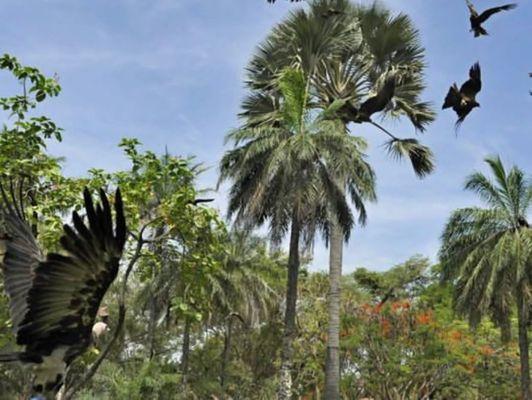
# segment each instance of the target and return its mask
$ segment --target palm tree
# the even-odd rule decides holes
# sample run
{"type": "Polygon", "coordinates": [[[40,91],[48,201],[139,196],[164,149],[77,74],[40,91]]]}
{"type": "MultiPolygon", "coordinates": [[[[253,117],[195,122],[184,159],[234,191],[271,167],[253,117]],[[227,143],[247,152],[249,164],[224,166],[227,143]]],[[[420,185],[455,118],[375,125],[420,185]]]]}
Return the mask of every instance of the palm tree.
{"type": "Polygon", "coordinates": [[[529,349],[527,332],[530,306],[532,263],[532,231],[527,221],[527,213],[532,205],[532,186],[526,179],[523,171],[514,166],[507,173],[499,157],[489,157],[484,160],[489,165],[494,181],[480,172],[474,173],[466,179],[465,189],[475,192],[488,207],[487,208],[473,207],[459,209],[453,212],[443,232],[440,256],[442,267],[443,279],[454,282],[455,306],[458,312],[469,317],[470,323],[474,326],[479,323],[481,316],[492,312],[494,305],[508,303],[510,298],[514,298],[517,308],[519,347],[520,351],[522,399],[531,400],[530,386],[529,349]]]}
{"type": "Polygon", "coordinates": [[[364,200],[374,198],[373,183],[373,172],[364,159],[365,141],[345,134],[341,122],[331,118],[335,107],[330,107],[322,112],[317,112],[310,107],[310,76],[301,69],[287,68],[280,73],[276,82],[276,108],[271,110],[271,121],[257,126],[247,124],[228,135],[228,140],[235,142],[235,148],[227,152],[222,159],[220,181],[230,179],[232,183],[229,198],[229,216],[235,216],[237,223],[257,226],[268,222],[272,238],[278,242],[290,229],[287,290],[283,340],[281,356],[279,399],[290,399],[292,394],[291,373],[292,344],[296,331],[295,325],[298,277],[300,262],[300,242],[311,242],[316,226],[327,226],[328,214],[333,213],[342,227],[342,231],[348,234],[353,223],[353,217],[342,190],[334,181],[338,173],[345,177],[349,194],[361,215],[365,215],[364,200]]]}
{"type": "Polygon", "coordinates": [[[221,315],[224,326],[224,346],[221,361],[220,384],[224,390],[227,383],[227,368],[230,360],[234,322],[238,322],[245,327],[256,327],[276,311],[279,298],[279,291],[269,283],[281,281],[280,269],[281,255],[272,259],[268,255],[266,240],[253,235],[249,231],[233,230],[229,236],[221,269],[210,277],[210,286],[213,299],[213,305],[214,313],[221,315]]]}
{"type": "MultiPolygon", "coordinates": [[[[384,115],[395,117],[406,115],[417,130],[423,131],[426,125],[433,120],[434,115],[428,103],[419,100],[419,94],[423,91],[424,50],[419,42],[419,34],[413,27],[411,20],[402,14],[393,17],[389,11],[376,5],[369,7],[354,6],[347,0],[319,0],[312,2],[308,11],[300,10],[291,13],[287,19],[277,26],[262,44],[248,67],[248,85],[252,91],[243,104],[243,114],[248,124],[253,126],[265,123],[275,123],[275,110],[279,95],[273,84],[280,70],[288,65],[303,69],[311,78],[314,97],[313,101],[321,108],[335,108],[337,117],[342,119],[346,133],[349,122],[359,122],[356,114],[362,103],[379,92],[392,76],[396,82],[393,99],[384,109],[384,115]]],[[[346,233],[340,230],[336,220],[331,216],[327,233],[330,246],[330,264],[329,327],[326,366],[326,398],[338,400],[340,365],[339,359],[340,289],[343,239],[346,233]]],[[[389,137],[386,144],[391,156],[395,158],[409,157],[416,174],[421,178],[433,170],[432,152],[413,138],[401,139],[375,122],[370,122],[389,137]]],[[[336,176],[336,183],[342,188],[343,176],[336,176]]]]}

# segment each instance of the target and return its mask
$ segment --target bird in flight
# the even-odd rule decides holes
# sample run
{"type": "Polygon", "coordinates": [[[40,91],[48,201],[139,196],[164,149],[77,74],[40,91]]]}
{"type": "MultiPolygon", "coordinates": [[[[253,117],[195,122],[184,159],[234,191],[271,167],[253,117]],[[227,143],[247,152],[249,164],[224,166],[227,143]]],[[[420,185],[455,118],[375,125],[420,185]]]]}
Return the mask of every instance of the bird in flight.
{"type": "Polygon", "coordinates": [[[62,249],[60,253],[51,252],[44,256],[25,217],[21,199],[14,194],[15,189],[7,193],[1,185],[0,218],[3,223],[3,231],[0,238],[4,284],[9,300],[10,313],[17,344],[23,346],[23,351],[7,354],[0,354],[0,362],[18,362],[30,368],[34,377],[32,384],[32,398],[53,399],[63,384],[66,371],[74,359],[84,353],[91,343],[92,329],[102,299],[117,275],[120,260],[126,239],[126,227],[120,190],[116,191],[114,203],[115,219],[113,223],[111,206],[105,193],[100,189],[100,203],[95,205],[88,190],[83,190],[84,204],[87,222],[76,212],[72,213],[72,226],[65,224],[60,242],[62,249]]]}
{"type": "Polygon", "coordinates": [[[476,96],[480,91],[482,86],[481,81],[481,71],[479,63],[477,62],[469,69],[469,79],[458,89],[456,82],[451,86],[445,99],[442,109],[451,108],[456,112],[458,119],[455,126],[458,128],[464,120],[467,115],[476,107],[480,107],[480,104],[476,100],[476,96]]]}
{"type": "Polygon", "coordinates": [[[391,73],[386,79],[382,87],[375,95],[370,97],[362,103],[357,111],[353,122],[358,123],[367,122],[371,122],[371,116],[376,113],[383,111],[390,102],[395,94],[396,82],[395,76],[391,73]]]}
{"type": "Polygon", "coordinates": [[[390,102],[395,94],[396,82],[396,78],[394,74],[390,74],[385,80],[381,88],[373,95],[369,97],[359,106],[353,105],[351,101],[346,101],[344,105],[339,110],[339,117],[346,124],[350,122],[359,123],[370,123],[389,134],[387,131],[378,124],[371,120],[371,115],[384,111],[384,110],[390,102]]]}
{"type": "Polygon", "coordinates": [[[501,6],[491,8],[484,11],[480,14],[476,11],[472,3],[468,0],[466,2],[470,12],[470,17],[471,31],[473,31],[476,38],[482,35],[488,35],[487,31],[480,25],[487,21],[492,15],[502,11],[505,11],[513,9],[517,7],[517,4],[513,3],[508,4],[501,6]]]}

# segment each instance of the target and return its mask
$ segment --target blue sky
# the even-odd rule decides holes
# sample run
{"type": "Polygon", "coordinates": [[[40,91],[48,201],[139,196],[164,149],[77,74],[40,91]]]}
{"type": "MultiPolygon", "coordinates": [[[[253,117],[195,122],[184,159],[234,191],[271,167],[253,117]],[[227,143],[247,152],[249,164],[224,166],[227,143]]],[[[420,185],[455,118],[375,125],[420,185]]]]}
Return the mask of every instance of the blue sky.
{"type": "MultiPolygon", "coordinates": [[[[91,166],[113,170],[127,168],[127,162],[117,147],[120,137],[137,137],[151,150],[161,153],[166,145],[171,153],[194,156],[212,168],[199,179],[203,187],[214,187],[217,179],[217,166],[224,149],[223,136],[238,124],[236,117],[243,94],[244,68],[256,45],[288,11],[302,5],[280,0],[273,6],[261,0],[4,0],[0,4],[0,52],[15,55],[25,64],[36,66],[48,74],[58,73],[63,90],[59,97],[48,102],[41,110],[65,129],[64,142],[48,146],[52,153],[66,157],[65,172],[70,175],[83,175],[91,166]]],[[[438,112],[437,119],[420,139],[432,148],[437,158],[437,171],[421,181],[415,177],[408,164],[387,159],[381,146],[384,139],[373,127],[355,126],[351,133],[365,136],[370,143],[369,158],[377,173],[379,202],[369,207],[369,225],[355,230],[345,252],[345,272],[361,266],[383,271],[417,253],[436,259],[440,232],[451,210],[477,203],[475,197],[461,190],[465,177],[474,170],[487,171],[482,160],[486,155],[498,153],[507,164],[515,163],[530,174],[532,170],[532,97],[527,94],[532,82],[528,75],[532,68],[532,1],[520,0],[518,9],[492,17],[485,25],[491,36],[476,39],[469,33],[467,9],[463,0],[390,0],[382,2],[394,10],[409,14],[421,32],[422,41],[427,50],[427,89],[423,97],[433,102],[438,112]],[[477,60],[482,64],[483,88],[478,98],[482,106],[470,115],[455,138],[453,127],[455,116],[451,111],[439,112],[448,86],[455,80],[460,84],[466,79],[469,67],[477,60]]],[[[317,241],[312,269],[326,269],[328,260],[327,249],[317,241]]],[[[413,129],[405,123],[391,121],[385,124],[402,136],[414,136],[413,129]]],[[[13,85],[0,75],[0,95],[12,93],[13,85]]],[[[216,205],[224,214],[226,186],[216,196],[216,205]]],[[[476,1],[479,8],[500,5],[500,1],[476,1]]]]}

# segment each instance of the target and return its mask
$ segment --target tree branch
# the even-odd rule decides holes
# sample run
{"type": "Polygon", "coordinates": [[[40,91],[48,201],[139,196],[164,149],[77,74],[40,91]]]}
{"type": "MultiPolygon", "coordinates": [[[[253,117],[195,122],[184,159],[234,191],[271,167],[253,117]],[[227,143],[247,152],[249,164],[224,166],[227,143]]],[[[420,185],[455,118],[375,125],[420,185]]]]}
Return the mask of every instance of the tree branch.
{"type": "Polygon", "coordinates": [[[375,126],[383,132],[389,136],[394,140],[399,140],[399,138],[392,134],[387,130],[383,127],[377,123],[372,121],[370,121],[371,124],[375,126]]]}

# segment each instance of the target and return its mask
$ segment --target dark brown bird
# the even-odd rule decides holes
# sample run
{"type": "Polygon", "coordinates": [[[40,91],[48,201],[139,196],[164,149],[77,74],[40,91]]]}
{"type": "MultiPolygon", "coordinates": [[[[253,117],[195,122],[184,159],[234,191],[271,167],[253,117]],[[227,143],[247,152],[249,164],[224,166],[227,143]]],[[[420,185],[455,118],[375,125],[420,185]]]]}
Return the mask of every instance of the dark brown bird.
{"type": "Polygon", "coordinates": [[[360,106],[356,112],[356,116],[353,118],[353,122],[358,123],[367,122],[371,122],[371,116],[376,113],[383,111],[392,99],[395,93],[396,83],[396,79],[394,75],[390,75],[386,80],[383,86],[377,94],[369,98],[364,102],[360,106]]]}
{"type": "Polygon", "coordinates": [[[383,111],[392,99],[395,93],[396,83],[396,79],[394,75],[389,75],[385,81],[381,89],[374,95],[368,98],[359,106],[354,105],[352,101],[346,101],[339,111],[339,117],[346,124],[350,122],[360,123],[367,122],[372,123],[371,116],[376,113],[383,111]]]}
{"type": "Polygon", "coordinates": [[[466,0],[470,13],[470,17],[471,31],[473,31],[476,38],[482,35],[488,35],[487,31],[480,25],[488,20],[492,15],[502,11],[505,11],[513,9],[517,7],[517,4],[513,3],[491,8],[486,10],[480,14],[476,11],[472,3],[468,0],[466,0]]]}
{"type": "Polygon", "coordinates": [[[374,95],[368,98],[358,107],[351,101],[347,101],[339,108],[337,116],[346,124],[351,122],[358,123],[369,123],[375,126],[393,138],[396,139],[394,135],[389,132],[380,125],[371,119],[372,115],[385,110],[385,109],[391,101],[395,94],[396,84],[396,76],[393,74],[389,74],[380,90],[374,95]]]}
{"type": "Polygon", "coordinates": [[[451,108],[456,112],[458,119],[455,126],[458,128],[468,114],[476,107],[480,107],[480,104],[476,100],[476,95],[481,91],[481,71],[478,61],[470,68],[469,75],[470,79],[468,80],[458,89],[456,82],[451,86],[444,102],[442,109],[451,108]]]}
{"type": "Polygon", "coordinates": [[[36,398],[53,399],[63,384],[68,366],[89,347],[95,318],[103,297],[116,277],[126,238],[126,228],[120,191],[116,192],[114,205],[115,221],[113,219],[110,204],[104,192],[100,191],[100,204],[95,205],[88,190],[83,191],[87,223],[77,214],[73,212],[73,226],[64,225],[64,233],[60,240],[62,253],[49,253],[44,256],[25,218],[23,210],[18,204],[13,193],[9,197],[0,185],[0,214],[6,234],[1,238],[5,253],[2,261],[5,289],[10,301],[10,313],[17,344],[23,346],[22,351],[8,354],[0,354],[0,362],[18,362],[31,368],[34,374],[32,393],[36,398]]]}

